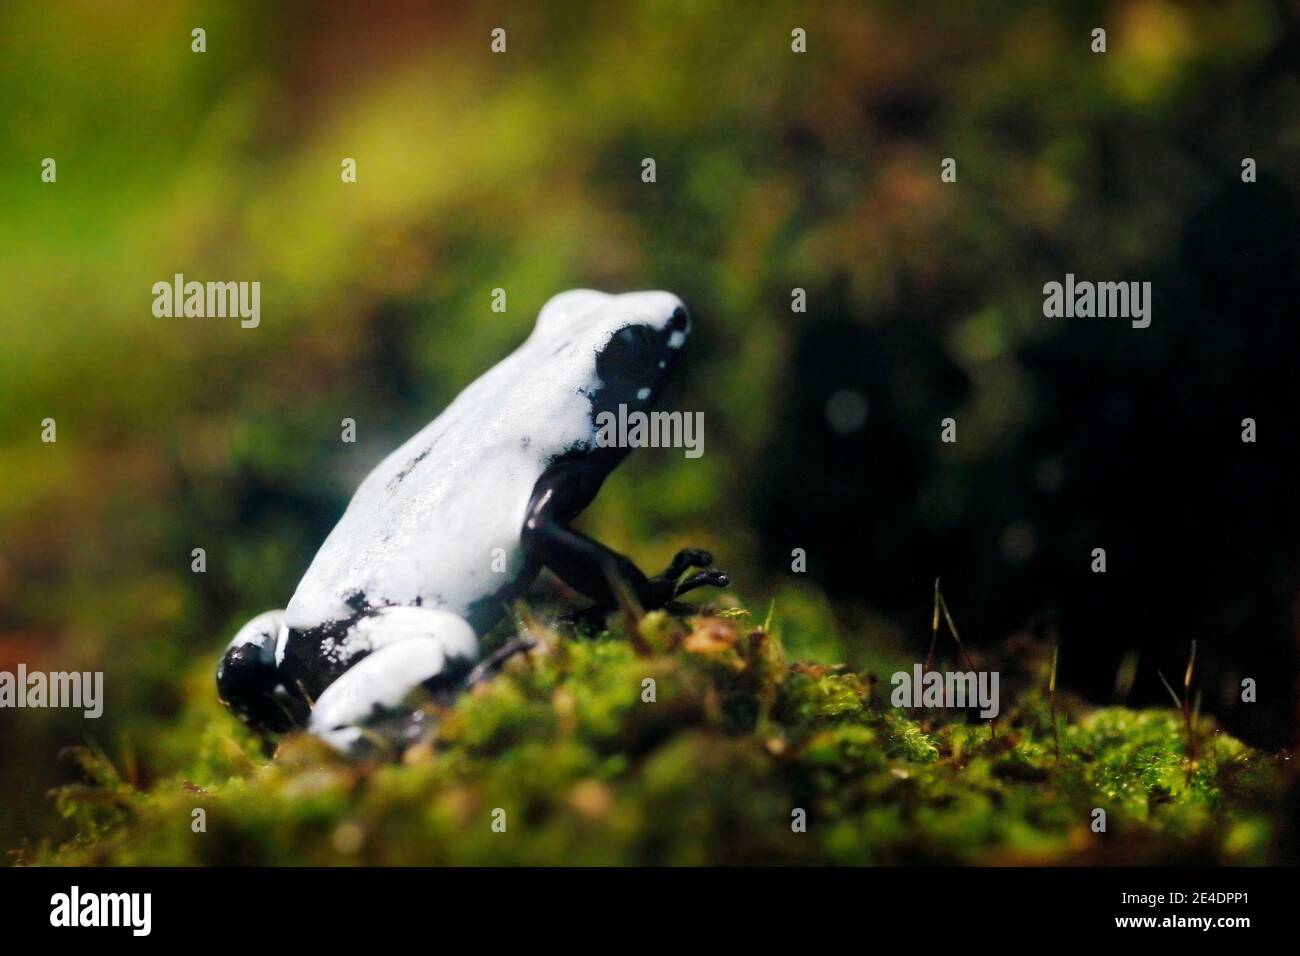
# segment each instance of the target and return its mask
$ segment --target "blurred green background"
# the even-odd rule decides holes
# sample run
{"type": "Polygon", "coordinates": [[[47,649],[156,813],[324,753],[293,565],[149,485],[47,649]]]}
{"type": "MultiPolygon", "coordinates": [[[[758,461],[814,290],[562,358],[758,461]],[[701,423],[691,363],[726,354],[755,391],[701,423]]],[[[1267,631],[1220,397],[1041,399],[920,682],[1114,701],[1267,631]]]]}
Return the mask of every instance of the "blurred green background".
{"type": "Polygon", "coordinates": [[[0,668],[105,670],[106,714],[96,723],[67,712],[0,712],[0,845],[57,832],[44,792],[66,773],[57,749],[90,737],[141,776],[169,760],[157,733],[238,626],[255,612],[282,605],[363,474],[524,337],[545,298],[568,287],[672,289],[693,307],[697,332],[670,407],[705,411],[705,456],[641,451],[609,481],[583,526],[653,569],[680,545],[710,546],[757,612],[775,598],[793,655],[864,662],[886,649],[915,658],[927,642],[932,581],[939,573],[967,640],[986,647],[1019,629],[1063,641],[1062,680],[1104,701],[1125,652],[1139,654],[1133,702],[1161,702],[1155,669],[1180,674],[1190,639],[1199,639],[1206,704],[1248,740],[1278,747],[1294,739],[1300,457],[1295,438],[1300,240],[1300,32],[1286,2],[693,3],[4,3],[0,32],[0,668]],[[1090,279],[1154,282],[1153,325],[1043,318],[1041,287],[1069,271],[1090,279]],[[153,317],[151,286],[179,271],[192,280],[260,280],[262,323],[153,317]],[[866,416],[837,430],[826,407],[836,392],[866,416]],[[1233,705],[1240,676],[1262,681],[1258,705],[1233,705]],[[1090,550],[1108,548],[1108,575],[1089,574],[1090,550]],[[959,442],[940,444],[939,421],[956,417],[959,442]],[[1259,443],[1240,442],[1242,417],[1259,421],[1259,443]],[[342,418],[358,421],[358,444],[339,442],[342,418]],[[491,54],[489,32],[507,29],[508,53],[491,54]],[[342,158],[357,159],[358,183],[340,183],[342,158]],[[807,549],[807,574],[790,573],[791,549],[807,549]],[[42,158],[57,159],[58,183],[40,182],[42,158]],[[942,158],[957,158],[958,182],[940,182],[942,158]],[[190,573],[193,547],[207,549],[208,572],[190,573]],[[1105,55],[1089,51],[1095,26],[1109,31],[1105,55]],[[57,444],[39,441],[43,418],[57,419],[57,444]],[[792,28],[807,30],[807,54],[790,52],[792,28]],[[1258,161],[1258,183],[1240,182],[1245,156],[1258,161]],[[207,30],[207,53],[190,52],[192,28],[207,30]],[[658,182],[641,182],[641,158],[655,158],[658,182]],[[490,311],[494,287],[507,289],[508,312],[490,311]],[[808,312],[790,312],[794,287],[807,290],[808,312]]]}

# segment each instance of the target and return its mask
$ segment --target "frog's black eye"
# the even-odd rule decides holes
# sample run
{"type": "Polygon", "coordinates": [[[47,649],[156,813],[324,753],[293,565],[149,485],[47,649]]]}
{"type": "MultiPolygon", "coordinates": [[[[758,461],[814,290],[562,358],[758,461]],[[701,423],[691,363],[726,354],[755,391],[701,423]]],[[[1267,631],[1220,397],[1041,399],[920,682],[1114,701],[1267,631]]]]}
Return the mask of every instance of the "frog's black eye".
{"type": "Polygon", "coordinates": [[[638,381],[654,370],[657,360],[654,336],[646,326],[630,325],[615,333],[597,357],[597,372],[602,381],[638,381]]]}
{"type": "Polygon", "coordinates": [[[673,312],[671,316],[667,328],[671,331],[686,331],[689,325],[689,317],[687,312],[684,307],[678,306],[673,312]]]}

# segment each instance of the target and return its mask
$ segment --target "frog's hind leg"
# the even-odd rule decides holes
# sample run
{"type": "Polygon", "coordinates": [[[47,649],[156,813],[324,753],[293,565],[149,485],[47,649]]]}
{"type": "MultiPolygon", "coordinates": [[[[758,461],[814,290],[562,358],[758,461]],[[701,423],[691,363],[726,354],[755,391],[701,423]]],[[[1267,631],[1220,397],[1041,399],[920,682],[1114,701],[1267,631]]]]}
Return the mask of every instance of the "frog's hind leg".
{"type": "Polygon", "coordinates": [[[308,724],[309,731],[338,750],[356,757],[383,750],[400,751],[424,730],[420,703],[456,692],[478,655],[478,640],[467,621],[447,611],[415,608],[388,608],[372,616],[367,625],[375,649],[331,683],[317,699],[308,724]]]}
{"type": "Polygon", "coordinates": [[[285,630],[283,609],[266,612],[250,620],[232,639],[217,669],[216,680],[219,698],[235,715],[260,733],[282,733],[306,723],[307,713],[305,702],[291,694],[285,686],[276,663],[276,647],[285,630]]]}

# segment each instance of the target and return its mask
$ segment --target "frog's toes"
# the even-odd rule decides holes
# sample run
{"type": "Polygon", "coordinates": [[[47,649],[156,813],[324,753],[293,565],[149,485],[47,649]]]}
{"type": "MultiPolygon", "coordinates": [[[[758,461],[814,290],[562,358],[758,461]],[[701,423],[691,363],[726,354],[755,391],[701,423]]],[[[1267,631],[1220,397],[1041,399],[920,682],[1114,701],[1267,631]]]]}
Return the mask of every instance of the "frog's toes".
{"type": "Polygon", "coordinates": [[[680,551],[675,555],[670,564],[658,577],[675,581],[687,570],[691,568],[705,568],[712,564],[713,558],[710,552],[700,549],[692,549],[688,548],[680,551]]]}
{"type": "Polygon", "coordinates": [[[703,586],[722,588],[729,586],[731,582],[730,576],[726,572],[719,569],[711,569],[691,575],[679,582],[674,593],[674,597],[679,596],[687,592],[703,586]]]}
{"type": "Polygon", "coordinates": [[[675,598],[684,593],[702,586],[727,587],[731,578],[725,572],[714,569],[699,572],[683,578],[683,574],[690,568],[706,568],[712,563],[713,557],[708,551],[697,549],[684,549],[677,554],[667,569],[661,574],[647,580],[642,602],[645,610],[668,608],[675,598]]]}
{"type": "Polygon", "coordinates": [[[509,659],[536,647],[537,643],[534,639],[527,637],[515,637],[478,663],[464,680],[464,687],[469,688],[489,680],[497,674],[509,659]]]}

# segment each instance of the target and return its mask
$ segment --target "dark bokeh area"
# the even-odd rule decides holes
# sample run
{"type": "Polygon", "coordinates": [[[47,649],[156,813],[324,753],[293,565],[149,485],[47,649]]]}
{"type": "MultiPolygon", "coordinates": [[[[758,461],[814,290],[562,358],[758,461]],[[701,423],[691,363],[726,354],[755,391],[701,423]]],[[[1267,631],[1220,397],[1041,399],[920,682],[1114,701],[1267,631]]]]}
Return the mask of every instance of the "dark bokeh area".
{"type": "Polygon", "coordinates": [[[69,773],[58,749],[90,738],[141,780],[184,764],[167,729],[186,698],[210,692],[211,667],[230,634],[254,613],[282,605],[363,474],[526,335],[542,302],[563,288],[669,288],[691,303],[697,329],[670,407],[705,412],[705,455],[642,450],[606,484],[583,528],[653,568],[680,546],[709,546],[736,579],[736,598],[761,615],[772,601],[796,657],[916,660],[925,650],[936,575],[971,647],[986,653],[1019,630],[1061,645],[1061,682],[1099,702],[1113,699],[1120,662],[1137,660],[1129,703],[1167,704],[1157,671],[1177,681],[1195,638],[1203,706],[1248,741],[1273,748],[1294,744],[1300,550],[1297,356],[1300,350],[1300,27],[1287,2],[1138,3],[758,4],[517,5],[166,3],[64,7],[19,2],[0,9],[0,287],[0,668],[104,670],[105,717],[0,710],[0,844],[59,833],[44,791],[69,773]],[[179,271],[191,279],[261,281],[262,323],[153,317],[151,286],[179,271]],[[1043,316],[1044,282],[1151,281],[1153,323],[1043,316]],[[1241,678],[1259,681],[1258,703],[1240,704],[1241,678]],[[508,29],[507,53],[490,52],[490,30],[508,29]],[[58,182],[40,182],[42,158],[58,159],[58,182]],[[357,159],[357,183],[339,181],[342,158],[357,159]],[[207,53],[190,52],[193,27],[207,29],[207,53]],[[357,444],[339,442],[345,417],[358,422],[357,444]],[[191,573],[192,548],[206,548],[208,571],[191,573]],[[40,442],[45,417],[57,419],[58,443],[40,442]],[[807,53],[790,52],[793,28],[807,30],[807,53]],[[1090,51],[1093,28],[1107,29],[1107,52],[1090,51]],[[1089,570],[1095,547],[1107,550],[1106,574],[1089,570]],[[1257,421],[1258,441],[1242,443],[1242,419],[1257,421]],[[643,158],[656,159],[657,182],[641,181],[643,158]],[[507,312],[490,310],[494,288],[507,290],[507,312]],[[807,551],[807,572],[790,571],[794,548],[807,551]],[[957,442],[940,441],[943,419],[955,419],[957,442]],[[1243,158],[1256,160],[1258,181],[1242,182],[1243,158]],[[940,179],[944,158],[956,159],[957,182],[940,179]]]}
{"type": "MultiPolygon", "coordinates": [[[[1202,672],[1216,677],[1205,690],[1206,702],[1249,738],[1280,747],[1294,738],[1288,675],[1295,673],[1294,609],[1300,515],[1293,491],[1300,469],[1284,409],[1298,406],[1294,366],[1300,335],[1287,315],[1299,293],[1295,198],[1273,184],[1230,186],[1192,215],[1171,260],[1154,265],[1159,320],[1118,347],[1114,329],[1083,323],[1020,349],[1013,358],[1031,393],[1016,446],[967,462],[954,450],[935,454],[939,420],[969,401],[976,386],[936,343],[902,320],[875,334],[836,308],[800,334],[795,363],[872,398],[866,427],[846,436],[825,435],[826,380],[791,382],[786,395],[797,426],[775,437],[770,460],[784,464],[752,502],[761,537],[801,543],[819,556],[811,570],[832,594],[903,616],[915,611],[918,579],[942,573],[952,603],[967,609],[971,635],[1001,635],[1022,627],[1065,646],[1072,681],[1100,701],[1113,699],[1118,665],[1131,651],[1147,674],[1181,675],[1192,638],[1198,640],[1202,672]],[[1239,706],[1241,679],[1248,675],[1272,687],[1272,706],[1239,706]],[[1280,429],[1269,441],[1241,442],[1243,417],[1280,429]],[[1094,547],[1106,549],[1106,574],[1091,571],[1094,547]],[[870,502],[893,502],[904,507],[874,508],[870,502]]],[[[1137,683],[1129,702],[1160,704],[1165,693],[1158,680],[1137,683]]]]}

